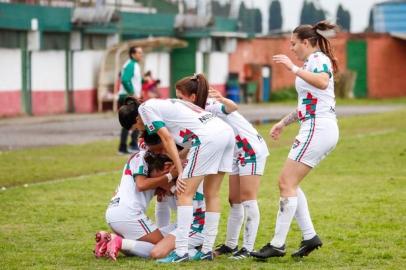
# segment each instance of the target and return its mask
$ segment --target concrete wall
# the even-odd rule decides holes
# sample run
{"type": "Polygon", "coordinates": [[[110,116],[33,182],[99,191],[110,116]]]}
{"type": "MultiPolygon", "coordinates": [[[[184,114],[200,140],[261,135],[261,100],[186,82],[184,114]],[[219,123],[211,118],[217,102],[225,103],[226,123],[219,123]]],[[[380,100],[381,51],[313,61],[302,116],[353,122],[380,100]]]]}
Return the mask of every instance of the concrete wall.
{"type": "Polygon", "coordinates": [[[225,87],[229,70],[229,55],[228,53],[218,52],[213,52],[209,54],[208,61],[209,62],[208,69],[208,80],[210,85],[218,90],[224,94],[225,92],[225,87]]]}
{"type": "Polygon", "coordinates": [[[152,72],[153,78],[162,80],[158,88],[163,98],[169,97],[170,81],[170,54],[165,52],[154,52],[152,53],[146,53],[144,60],[144,68],[143,70],[144,74],[148,70],[152,72]]]}
{"type": "Polygon", "coordinates": [[[65,94],[66,84],[65,51],[32,51],[31,66],[32,82],[31,86],[32,92],[32,113],[35,115],[42,115],[47,114],[62,113],[66,112],[66,101],[65,94]]]}
{"type": "Polygon", "coordinates": [[[21,50],[17,49],[0,49],[0,112],[0,116],[8,116],[17,115],[21,113],[21,97],[22,79],[21,72],[22,74],[21,61],[21,50]]]}
{"type": "Polygon", "coordinates": [[[96,111],[97,107],[97,80],[99,72],[100,65],[103,55],[104,51],[78,51],[73,53],[73,80],[74,100],[74,104],[75,112],[84,113],[88,113],[96,111]]]}

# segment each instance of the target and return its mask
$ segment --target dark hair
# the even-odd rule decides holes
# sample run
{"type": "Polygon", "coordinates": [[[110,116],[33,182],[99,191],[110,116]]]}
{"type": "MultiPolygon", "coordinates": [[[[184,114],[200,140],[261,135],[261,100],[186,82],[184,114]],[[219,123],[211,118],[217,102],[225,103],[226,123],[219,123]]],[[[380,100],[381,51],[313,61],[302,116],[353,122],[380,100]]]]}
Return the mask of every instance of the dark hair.
{"type": "Polygon", "coordinates": [[[129,52],[129,58],[133,59],[132,55],[137,52],[137,50],[141,48],[142,47],[136,46],[131,46],[129,49],[128,54],[129,52]]]}
{"type": "Polygon", "coordinates": [[[337,26],[329,22],[324,20],[319,22],[314,25],[301,25],[297,27],[292,32],[297,35],[300,40],[304,40],[307,39],[313,47],[318,45],[321,51],[330,58],[333,66],[333,71],[335,74],[338,70],[338,60],[334,55],[332,46],[327,38],[320,34],[320,31],[333,30],[338,30],[337,26]]]}
{"type": "Polygon", "coordinates": [[[138,115],[138,108],[140,104],[138,100],[136,98],[132,97],[127,97],[124,102],[123,106],[121,106],[118,113],[119,119],[119,121],[122,127],[128,130],[130,130],[133,125],[135,122],[138,115]]]}
{"type": "Polygon", "coordinates": [[[156,145],[161,143],[161,140],[158,134],[154,133],[155,134],[148,134],[148,132],[144,130],[141,136],[143,138],[146,145],[156,145]]]}
{"type": "Polygon", "coordinates": [[[190,76],[182,78],[181,80],[177,81],[175,86],[177,90],[179,90],[183,94],[189,96],[193,94],[197,95],[194,104],[204,109],[205,107],[208,95],[209,87],[208,83],[204,75],[202,74],[198,74],[196,75],[190,76]]]}
{"type": "Polygon", "coordinates": [[[145,154],[144,159],[148,166],[148,177],[153,170],[158,170],[162,171],[164,168],[166,162],[172,162],[172,161],[167,155],[161,154],[155,154],[149,151],[145,154]]]}

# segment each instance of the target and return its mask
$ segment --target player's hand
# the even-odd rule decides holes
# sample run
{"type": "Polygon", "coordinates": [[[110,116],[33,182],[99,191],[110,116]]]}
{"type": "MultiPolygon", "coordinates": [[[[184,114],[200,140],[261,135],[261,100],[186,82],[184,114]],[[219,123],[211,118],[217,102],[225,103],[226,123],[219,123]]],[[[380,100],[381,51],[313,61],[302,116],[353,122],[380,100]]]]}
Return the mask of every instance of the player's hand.
{"type": "Polygon", "coordinates": [[[175,165],[172,165],[169,171],[169,173],[173,176],[171,177],[176,178],[178,176],[178,172],[175,165]]]}
{"type": "Polygon", "coordinates": [[[182,179],[182,175],[180,174],[179,173],[178,178],[176,182],[176,189],[178,194],[183,194],[181,193],[185,192],[186,188],[186,182],[182,179]]]}
{"type": "Polygon", "coordinates": [[[269,134],[273,140],[278,140],[280,136],[280,135],[282,132],[284,127],[283,123],[279,122],[273,126],[270,131],[269,134]]]}
{"type": "Polygon", "coordinates": [[[294,65],[290,58],[288,56],[281,54],[277,55],[275,55],[272,57],[273,61],[279,64],[279,63],[284,65],[288,70],[292,70],[292,68],[294,65]]]}
{"type": "Polygon", "coordinates": [[[217,101],[221,101],[224,98],[221,93],[217,90],[211,87],[209,89],[209,94],[208,92],[209,97],[216,99],[217,101]]]}

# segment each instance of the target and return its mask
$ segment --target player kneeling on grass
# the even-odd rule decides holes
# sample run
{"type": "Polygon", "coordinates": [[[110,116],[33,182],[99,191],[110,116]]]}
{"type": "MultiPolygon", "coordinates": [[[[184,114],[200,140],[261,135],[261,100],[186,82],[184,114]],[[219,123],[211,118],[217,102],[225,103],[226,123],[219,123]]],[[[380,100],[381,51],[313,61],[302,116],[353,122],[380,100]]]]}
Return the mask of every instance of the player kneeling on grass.
{"type": "MultiPolygon", "coordinates": [[[[140,151],[130,157],[124,168],[121,181],[116,194],[112,199],[106,213],[106,220],[110,227],[116,234],[110,234],[106,232],[98,232],[96,235],[96,241],[95,256],[100,257],[106,255],[115,260],[120,248],[127,254],[141,256],[150,252],[154,245],[163,239],[163,233],[148,218],[145,213],[149,203],[155,194],[158,187],[169,190],[172,184],[167,180],[177,176],[177,171],[172,169],[168,163],[170,159],[163,155],[155,155],[149,151],[140,151]],[[137,254],[137,251],[143,251],[142,254],[137,254]]],[[[147,145],[150,136],[158,136],[156,135],[149,135],[144,138],[147,145]]],[[[159,151],[159,147],[157,142],[155,151],[159,151]]],[[[159,136],[155,140],[159,140],[159,136]]]]}

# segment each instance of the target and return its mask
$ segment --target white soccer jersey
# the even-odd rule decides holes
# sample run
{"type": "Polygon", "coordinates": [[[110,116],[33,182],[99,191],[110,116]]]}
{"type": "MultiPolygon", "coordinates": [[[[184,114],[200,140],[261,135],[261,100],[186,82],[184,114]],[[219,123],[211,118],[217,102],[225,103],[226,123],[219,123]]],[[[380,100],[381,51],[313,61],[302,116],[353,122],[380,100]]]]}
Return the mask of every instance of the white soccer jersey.
{"type": "Polygon", "coordinates": [[[208,143],[207,138],[211,138],[218,135],[218,132],[228,128],[226,124],[212,114],[189,102],[177,99],[168,99],[164,100],[160,99],[150,99],[140,105],[139,109],[139,113],[145,125],[147,132],[151,134],[156,132],[161,128],[166,126],[176,143],[184,147],[188,148],[201,145],[200,144],[208,143]]]}
{"type": "Polygon", "coordinates": [[[139,192],[136,187],[135,177],[138,175],[148,176],[148,168],[144,158],[146,151],[141,151],[132,155],[124,167],[120,184],[117,188],[115,196],[111,200],[108,210],[108,223],[112,222],[136,220],[142,217],[155,193],[155,189],[139,192]]]}
{"type": "Polygon", "coordinates": [[[297,110],[299,119],[302,121],[312,118],[329,118],[336,119],[335,108],[334,79],[332,65],[330,60],[324,53],[317,51],[319,52],[312,53],[305,62],[302,68],[308,71],[318,73],[325,72],[330,76],[328,86],[326,89],[319,89],[309,84],[298,76],[296,76],[295,84],[298,95],[298,106],[297,110]]]}
{"type": "Polygon", "coordinates": [[[190,234],[198,233],[202,233],[203,227],[204,229],[205,216],[205,212],[206,208],[205,201],[203,193],[203,180],[198,187],[198,188],[193,199],[193,217],[194,217],[193,221],[191,225],[191,232],[190,234]]]}
{"type": "Polygon", "coordinates": [[[269,152],[266,144],[264,140],[258,133],[256,129],[237,111],[235,111],[229,114],[225,111],[225,106],[220,102],[212,98],[208,98],[206,103],[205,110],[209,111],[217,116],[232,127],[235,135],[236,143],[236,157],[241,165],[242,164],[256,162],[256,158],[259,156],[265,157],[269,155],[269,152]]]}

